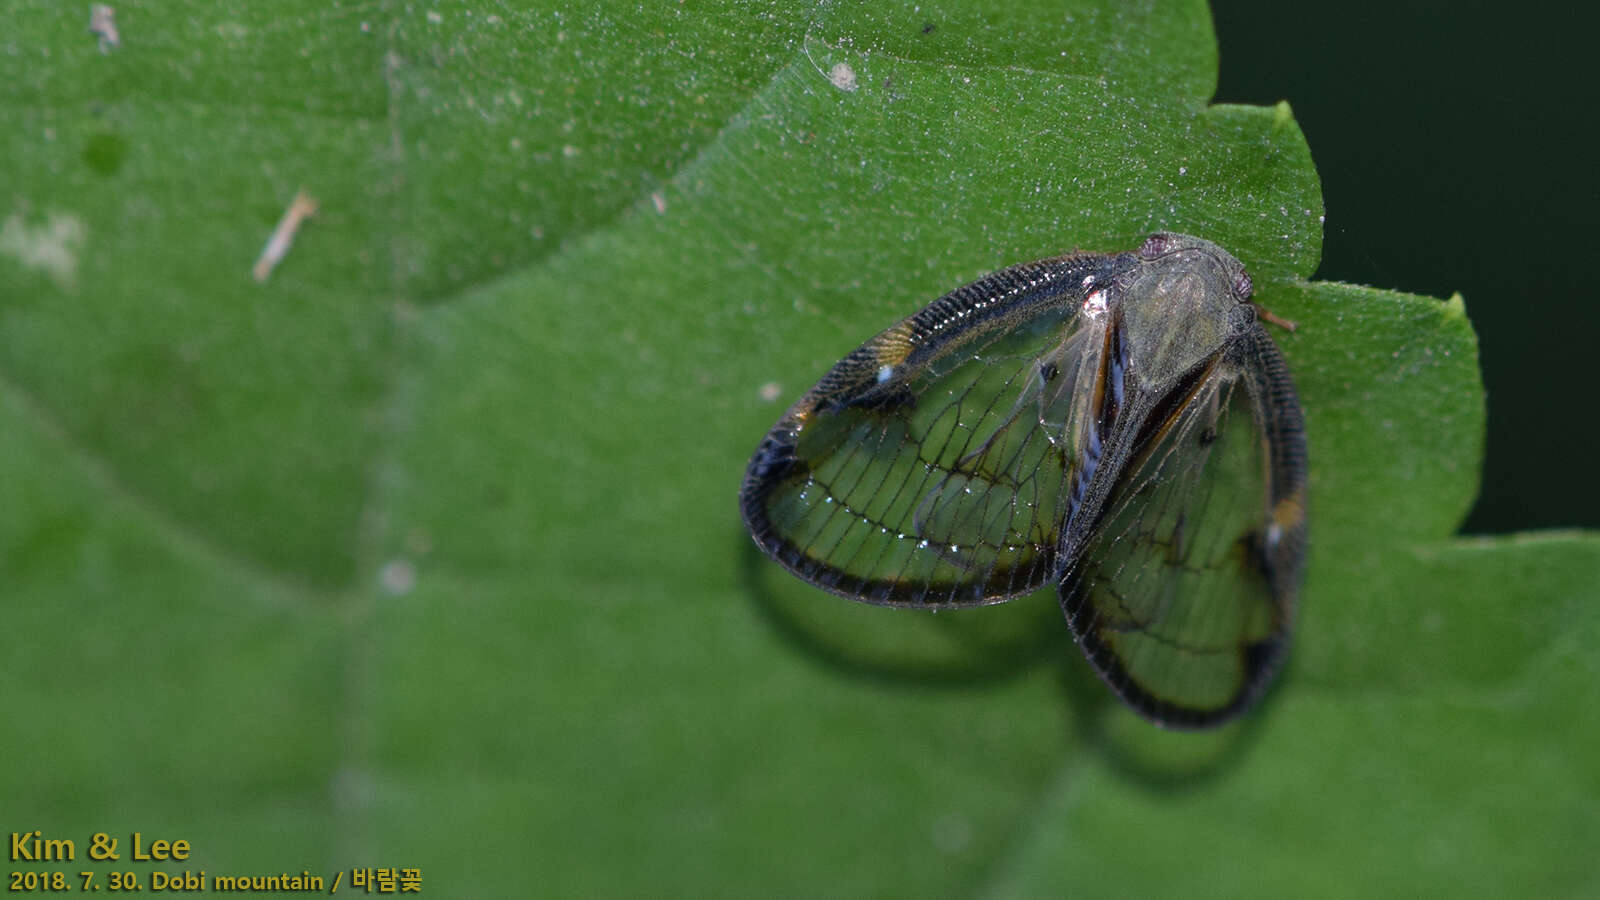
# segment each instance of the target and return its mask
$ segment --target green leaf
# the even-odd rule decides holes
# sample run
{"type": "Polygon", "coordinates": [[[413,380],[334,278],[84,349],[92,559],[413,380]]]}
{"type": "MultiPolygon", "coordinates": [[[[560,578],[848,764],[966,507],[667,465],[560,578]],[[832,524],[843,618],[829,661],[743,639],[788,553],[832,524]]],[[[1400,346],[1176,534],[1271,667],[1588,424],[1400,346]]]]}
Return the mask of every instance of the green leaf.
{"type": "Polygon", "coordinates": [[[1462,303],[1307,281],[1319,261],[1322,206],[1310,152],[1288,108],[1208,106],[1217,64],[1207,9],[1199,2],[645,6],[514,9],[495,3],[117,4],[115,47],[89,34],[87,6],[19,0],[0,45],[0,531],[6,773],[0,787],[9,828],[75,840],[82,869],[92,832],[190,840],[189,868],[236,875],[416,866],[427,890],[452,896],[591,895],[1579,895],[1599,885],[1595,766],[1600,540],[1591,534],[1451,539],[1476,490],[1485,413],[1474,340],[1462,303]],[[930,616],[846,604],[799,584],[760,557],[740,530],[734,500],[745,458],[785,404],[859,341],[953,286],[1004,265],[1073,248],[1123,250],[1158,228],[1215,239],[1251,267],[1260,303],[1301,326],[1277,335],[1302,393],[1312,457],[1312,554],[1294,660],[1272,699],[1240,726],[1209,735],[1159,733],[1118,706],[1079,659],[1048,593],[996,608],[930,616]],[[250,270],[284,208],[303,187],[320,205],[264,284],[250,270]]]}

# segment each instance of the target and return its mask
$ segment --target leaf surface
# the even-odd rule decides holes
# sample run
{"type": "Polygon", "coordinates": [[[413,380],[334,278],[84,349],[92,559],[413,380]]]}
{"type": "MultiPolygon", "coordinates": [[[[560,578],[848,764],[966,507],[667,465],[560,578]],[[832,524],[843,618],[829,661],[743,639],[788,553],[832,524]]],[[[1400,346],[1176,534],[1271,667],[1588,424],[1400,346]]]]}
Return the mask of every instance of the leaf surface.
{"type": "Polygon", "coordinates": [[[1452,540],[1478,483],[1484,410],[1474,338],[1460,303],[1308,281],[1320,255],[1321,201],[1309,150],[1288,109],[1209,106],[1217,55],[1203,3],[1072,3],[530,7],[488,3],[117,4],[118,45],[102,53],[82,6],[20,0],[0,52],[0,512],[7,769],[0,790],[13,827],[79,840],[97,831],[185,836],[213,874],[410,866],[444,894],[909,896],[1212,893],[1231,896],[1579,894],[1597,885],[1593,703],[1600,541],[1588,534],[1452,540]],[[1305,405],[1312,468],[1312,553],[1294,659],[1281,687],[1244,726],[1208,737],[1157,733],[1117,706],[1076,653],[1051,596],[938,617],[856,606],[800,586],[757,555],[738,525],[735,496],[745,458],[784,406],[845,351],[949,288],[1007,264],[1073,249],[1123,250],[1158,228],[1217,240],[1252,269],[1260,302],[1301,329],[1277,334],[1305,405]],[[300,187],[320,203],[265,284],[250,267],[300,187]]]}

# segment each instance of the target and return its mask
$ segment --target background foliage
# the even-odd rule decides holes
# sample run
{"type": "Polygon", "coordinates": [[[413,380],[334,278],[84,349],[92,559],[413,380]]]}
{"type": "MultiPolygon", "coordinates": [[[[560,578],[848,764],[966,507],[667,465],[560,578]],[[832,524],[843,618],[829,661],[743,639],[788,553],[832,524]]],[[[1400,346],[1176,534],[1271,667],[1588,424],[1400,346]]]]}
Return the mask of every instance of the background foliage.
{"type": "Polygon", "coordinates": [[[1470,301],[1489,407],[1484,477],[1477,502],[1462,528],[1471,533],[1502,533],[1537,527],[1600,527],[1600,479],[1587,474],[1600,448],[1600,417],[1573,413],[1588,406],[1592,336],[1600,330],[1600,299],[1585,255],[1569,249],[1596,243],[1600,230],[1582,198],[1600,196],[1600,171],[1588,163],[1597,132],[1593,120],[1572,113],[1583,104],[1590,71],[1586,36],[1600,25],[1598,11],[1545,0],[1527,0],[1513,17],[1495,3],[1459,4],[1446,15],[1427,0],[1373,0],[1288,4],[1267,0],[1224,0],[1213,7],[1221,54],[1217,100],[1267,104],[1288,97],[1315,153],[1328,213],[1320,278],[1446,295],[1460,290],[1470,301]],[[1516,60],[1514,65],[1462,65],[1465,60],[1516,60]]]}
{"type": "Polygon", "coordinates": [[[1204,4],[1042,3],[789,7],[747,3],[522,9],[478,0],[433,3],[118,4],[121,45],[102,54],[79,7],[25,0],[0,44],[0,205],[0,542],[7,767],[0,781],[4,828],[85,839],[92,830],[188,836],[211,873],[417,865],[432,891],[459,894],[1061,895],[1579,894],[1595,889],[1597,713],[1582,702],[1596,679],[1598,541],[1580,534],[1453,540],[1478,483],[1484,415],[1474,339],[1461,303],[1309,281],[1320,255],[1322,202],[1308,149],[1288,107],[1210,106],[1218,60],[1204,4]],[[1313,457],[1314,547],[1294,665],[1269,704],[1241,727],[1204,736],[1157,733],[1118,707],[1079,660],[1049,595],[971,613],[920,616],[835,602],[774,571],[741,534],[733,501],[745,456],[791,396],[862,338],[952,286],[1004,264],[1073,248],[1120,249],[1163,227],[1216,239],[1252,268],[1260,302],[1303,326],[1278,337],[1303,396],[1313,457]],[[250,264],[298,187],[322,205],[267,284],[251,281],[250,264]]]}

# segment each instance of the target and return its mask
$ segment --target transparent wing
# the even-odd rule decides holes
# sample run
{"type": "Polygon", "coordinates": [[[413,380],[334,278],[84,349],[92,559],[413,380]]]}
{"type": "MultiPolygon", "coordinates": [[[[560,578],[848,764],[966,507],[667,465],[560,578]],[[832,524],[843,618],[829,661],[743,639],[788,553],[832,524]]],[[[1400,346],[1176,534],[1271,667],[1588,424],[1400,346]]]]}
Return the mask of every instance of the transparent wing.
{"type": "Polygon", "coordinates": [[[1130,706],[1161,725],[1207,728],[1251,707],[1271,680],[1287,651],[1304,541],[1304,447],[1297,405],[1279,354],[1259,327],[1255,336],[1236,350],[1233,363],[1221,359],[1180,388],[1185,402],[1165,404],[1164,420],[1142,423],[1141,430],[1153,436],[1122,472],[1090,537],[1064,566],[1059,596],[1075,637],[1099,673],[1130,706]]]}
{"type": "Polygon", "coordinates": [[[1063,512],[1079,450],[1073,437],[1081,384],[1099,351],[1099,331],[1078,314],[1083,298],[1120,258],[1084,255],[1013,267],[954,292],[873,339],[836,365],[769,433],[748,467],[740,501],[744,517],[759,545],[800,577],[832,592],[875,603],[956,606],[996,602],[1046,585],[1054,577],[1063,512]]]}

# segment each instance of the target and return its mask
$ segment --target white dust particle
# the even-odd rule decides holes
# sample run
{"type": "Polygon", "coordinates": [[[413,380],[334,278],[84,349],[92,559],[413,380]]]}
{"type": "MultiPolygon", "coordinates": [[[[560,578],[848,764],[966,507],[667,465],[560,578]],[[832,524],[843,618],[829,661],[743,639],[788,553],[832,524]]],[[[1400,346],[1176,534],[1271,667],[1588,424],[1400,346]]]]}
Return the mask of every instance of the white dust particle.
{"type": "Polygon", "coordinates": [[[266,281],[274,269],[287,253],[302,222],[317,211],[317,202],[302,188],[295,196],[269,238],[252,270],[253,277],[258,283],[266,281]]]}
{"type": "Polygon", "coordinates": [[[782,391],[781,387],[776,381],[770,381],[760,386],[758,390],[758,395],[762,401],[769,403],[775,402],[780,398],[782,391]]]}
{"type": "Polygon", "coordinates": [[[120,37],[114,20],[115,10],[107,4],[91,4],[88,30],[98,37],[99,51],[106,55],[120,46],[120,37]]]}
{"type": "Polygon", "coordinates": [[[857,77],[854,69],[848,63],[838,62],[832,66],[828,74],[829,80],[835,87],[847,92],[854,92],[858,87],[857,77]]]}
{"type": "Polygon", "coordinates": [[[407,594],[416,586],[416,572],[414,564],[407,559],[399,558],[387,562],[383,567],[380,574],[380,578],[382,585],[388,592],[397,596],[407,594]]]}
{"type": "Polygon", "coordinates": [[[27,268],[47,273],[62,291],[71,291],[75,285],[79,256],[86,242],[88,229],[84,222],[73,214],[50,211],[44,223],[36,226],[28,224],[21,212],[13,212],[0,227],[0,255],[11,257],[27,268]]]}
{"type": "Polygon", "coordinates": [[[442,16],[438,11],[430,10],[426,14],[426,19],[429,24],[441,24],[443,20],[442,16]]]}
{"type": "Polygon", "coordinates": [[[651,200],[654,207],[658,214],[665,214],[667,207],[667,202],[663,193],[659,191],[651,192],[651,200]]]}
{"type": "Polygon", "coordinates": [[[578,156],[581,152],[578,147],[569,144],[562,147],[562,152],[564,157],[571,158],[578,156]]]}

